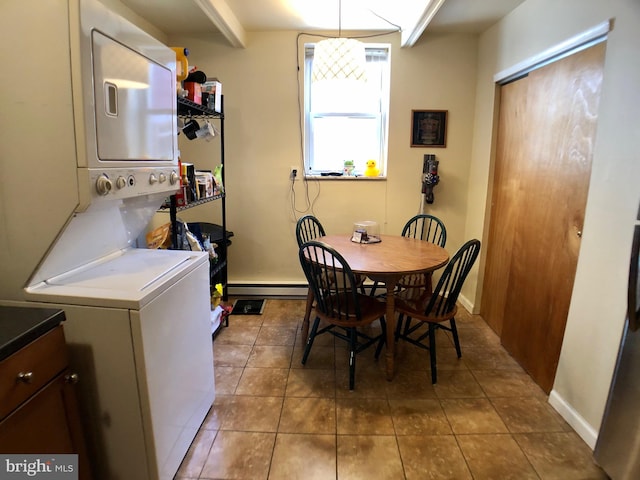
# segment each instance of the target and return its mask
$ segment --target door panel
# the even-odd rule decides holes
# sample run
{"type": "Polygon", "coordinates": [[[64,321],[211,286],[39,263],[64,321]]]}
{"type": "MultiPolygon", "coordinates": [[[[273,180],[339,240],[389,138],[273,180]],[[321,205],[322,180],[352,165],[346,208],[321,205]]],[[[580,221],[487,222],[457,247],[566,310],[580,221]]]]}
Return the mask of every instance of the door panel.
{"type": "Polygon", "coordinates": [[[591,170],[591,159],[596,127],[605,45],[601,43],[534,71],[526,78],[504,87],[494,185],[495,216],[492,212],[488,252],[500,260],[489,258],[484,287],[488,304],[483,310],[490,325],[498,325],[503,345],[547,393],[552,387],[561,347],[574,280],[591,170]]]}
{"type": "Polygon", "coordinates": [[[520,211],[519,207],[521,192],[519,169],[524,162],[522,158],[524,154],[520,146],[526,137],[527,129],[524,121],[527,101],[526,94],[528,86],[526,77],[518,81],[504,86],[501,91],[497,146],[497,159],[510,158],[509,162],[502,161],[496,162],[494,173],[494,187],[492,197],[492,209],[489,239],[491,247],[487,249],[487,262],[484,284],[492,287],[483,289],[481,315],[499,336],[502,331],[507,290],[503,288],[492,288],[496,285],[509,285],[509,280],[516,218],[520,211]]]}

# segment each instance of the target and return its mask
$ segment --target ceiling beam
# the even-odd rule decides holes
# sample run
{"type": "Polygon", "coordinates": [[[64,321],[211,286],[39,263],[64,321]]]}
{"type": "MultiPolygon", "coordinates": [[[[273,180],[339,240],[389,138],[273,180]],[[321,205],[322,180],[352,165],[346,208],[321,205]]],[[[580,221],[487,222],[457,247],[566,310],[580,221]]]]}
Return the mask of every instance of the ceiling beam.
{"type": "Polygon", "coordinates": [[[411,29],[403,29],[401,33],[401,47],[412,47],[421,36],[428,25],[446,0],[429,0],[423,12],[411,29]]]}
{"type": "Polygon", "coordinates": [[[246,48],[247,40],[247,36],[246,32],[238,20],[233,12],[224,0],[193,0],[196,5],[200,8],[216,27],[225,37],[233,47],[246,48]]]}

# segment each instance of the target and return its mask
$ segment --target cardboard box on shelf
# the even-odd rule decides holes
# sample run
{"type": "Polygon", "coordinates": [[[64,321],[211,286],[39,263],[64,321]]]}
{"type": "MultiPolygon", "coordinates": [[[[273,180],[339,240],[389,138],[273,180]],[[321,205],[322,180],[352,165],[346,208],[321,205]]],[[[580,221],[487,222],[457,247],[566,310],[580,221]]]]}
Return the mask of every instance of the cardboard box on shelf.
{"type": "Polygon", "coordinates": [[[201,94],[202,92],[202,84],[195,82],[184,82],[184,89],[187,90],[187,98],[197,104],[202,104],[201,94]]]}
{"type": "Polygon", "coordinates": [[[221,82],[216,79],[208,79],[202,86],[202,92],[208,93],[209,105],[208,103],[207,107],[219,113],[222,113],[222,106],[221,102],[222,90],[222,86],[221,82]]]}

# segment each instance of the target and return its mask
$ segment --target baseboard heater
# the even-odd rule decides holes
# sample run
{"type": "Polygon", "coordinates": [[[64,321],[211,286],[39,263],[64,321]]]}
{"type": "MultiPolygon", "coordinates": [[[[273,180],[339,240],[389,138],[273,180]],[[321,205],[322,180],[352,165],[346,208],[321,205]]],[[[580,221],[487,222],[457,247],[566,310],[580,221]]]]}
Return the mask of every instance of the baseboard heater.
{"type": "MultiPolygon", "coordinates": [[[[286,297],[301,298],[306,298],[308,287],[308,283],[228,283],[227,293],[231,296],[258,296],[262,297],[267,296],[288,298],[286,297]]],[[[374,283],[367,280],[364,287],[370,288],[374,283]]],[[[379,287],[380,294],[384,288],[379,287]]]]}

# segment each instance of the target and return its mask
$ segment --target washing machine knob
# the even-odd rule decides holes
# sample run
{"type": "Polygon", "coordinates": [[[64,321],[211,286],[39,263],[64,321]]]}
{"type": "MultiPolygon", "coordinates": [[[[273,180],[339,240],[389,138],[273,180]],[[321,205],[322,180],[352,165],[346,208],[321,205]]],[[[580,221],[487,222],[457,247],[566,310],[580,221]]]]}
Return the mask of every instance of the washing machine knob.
{"type": "Polygon", "coordinates": [[[126,180],[124,177],[120,176],[116,179],[116,187],[117,189],[121,189],[125,187],[127,184],[126,180]]]}
{"type": "Polygon", "coordinates": [[[153,185],[157,183],[158,181],[158,179],[155,174],[151,173],[149,177],[149,184],[153,185]]]}
{"type": "Polygon", "coordinates": [[[96,183],[96,189],[98,193],[103,196],[107,195],[111,191],[113,186],[111,181],[106,174],[102,174],[97,178],[96,183]]]}
{"type": "Polygon", "coordinates": [[[178,182],[179,178],[178,174],[174,171],[172,171],[170,175],[170,179],[169,180],[171,185],[175,185],[178,182]]]}
{"type": "Polygon", "coordinates": [[[165,174],[161,172],[158,177],[160,183],[164,183],[165,182],[167,178],[165,174]]]}

